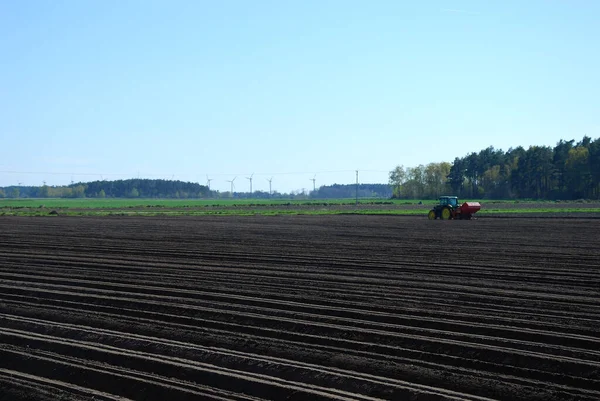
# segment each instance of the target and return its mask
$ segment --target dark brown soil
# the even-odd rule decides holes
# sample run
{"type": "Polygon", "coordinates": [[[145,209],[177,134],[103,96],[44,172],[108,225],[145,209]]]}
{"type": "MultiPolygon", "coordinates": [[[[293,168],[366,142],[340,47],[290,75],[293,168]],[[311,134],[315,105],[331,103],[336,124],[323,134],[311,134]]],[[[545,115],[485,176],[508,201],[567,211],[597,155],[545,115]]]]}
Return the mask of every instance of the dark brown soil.
{"type": "Polygon", "coordinates": [[[199,399],[262,400],[388,399],[395,400],[600,400],[600,219],[481,218],[473,221],[429,221],[424,217],[363,216],[74,218],[56,218],[0,217],[0,400],[38,399],[45,400],[195,400],[199,399]]]}

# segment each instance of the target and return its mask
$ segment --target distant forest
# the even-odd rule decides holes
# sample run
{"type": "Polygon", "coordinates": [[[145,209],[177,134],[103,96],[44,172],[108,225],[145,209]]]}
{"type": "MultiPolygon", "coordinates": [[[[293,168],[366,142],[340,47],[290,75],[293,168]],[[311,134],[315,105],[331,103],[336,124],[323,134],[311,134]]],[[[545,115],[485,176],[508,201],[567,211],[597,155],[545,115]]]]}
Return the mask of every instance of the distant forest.
{"type": "Polygon", "coordinates": [[[453,163],[444,162],[412,167],[399,166],[389,172],[389,184],[336,184],[322,186],[313,191],[294,191],[290,193],[255,191],[251,194],[246,192],[235,193],[212,191],[206,186],[190,182],[147,179],[135,179],[78,183],[65,186],[11,186],[0,189],[0,198],[181,198],[213,198],[318,199],[353,198],[358,194],[359,198],[433,199],[445,194],[474,199],[540,199],[555,200],[600,199],[600,138],[594,140],[585,136],[580,142],[560,140],[554,147],[538,146],[510,148],[507,152],[490,147],[455,159],[453,163]]]}
{"type": "Polygon", "coordinates": [[[127,180],[105,181],[96,181],[85,183],[76,183],[66,186],[25,186],[0,188],[0,197],[23,198],[139,198],[205,198],[211,196],[208,187],[196,183],[155,179],[129,179],[127,180]]]}
{"type": "MultiPolygon", "coordinates": [[[[129,180],[105,181],[96,181],[85,183],[76,183],[66,186],[13,186],[0,189],[0,198],[8,197],[13,198],[173,198],[177,199],[218,198],[288,199],[314,199],[351,198],[356,197],[356,184],[344,185],[336,184],[328,186],[322,186],[315,191],[307,192],[280,193],[275,191],[271,194],[263,191],[255,191],[251,194],[246,192],[235,192],[233,195],[229,192],[210,191],[207,186],[189,182],[148,179],[127,179],[129,180]]],[[[359,184],[358,189],[358,195],[362,198],[390,198],[392,193],[391,188],[388,184],[359,184]]]]}
{"type": "Polygon", "coordinates": [[[512,148],[505,152],[491,147],[461,158],[457,157],[453,163],[436,163],[409,168],[399,166],[390,172],[390,184],[393,188],[393,197],[415,199],[424,198],[434,198],[443,194],[453,194],[462,198],[515,199],[548,199],[555,200],[600,199],[600,138],[594,140],[585,136],[580,142],[560,140],[555,147],[541,146],[531,146],[527,150],[522,147],[512,148]]]}
{"type": "Polygon", "coordinates": [[[392,195],[392,189],[390,185],[386,184],[359,184],[357,189],[357,184],[334,184],[330,185],[322,186],[315,190],[310,192],[310,198],[318,199],[352,198],[358,195],[359,198],[390,198],[392,195]]]}

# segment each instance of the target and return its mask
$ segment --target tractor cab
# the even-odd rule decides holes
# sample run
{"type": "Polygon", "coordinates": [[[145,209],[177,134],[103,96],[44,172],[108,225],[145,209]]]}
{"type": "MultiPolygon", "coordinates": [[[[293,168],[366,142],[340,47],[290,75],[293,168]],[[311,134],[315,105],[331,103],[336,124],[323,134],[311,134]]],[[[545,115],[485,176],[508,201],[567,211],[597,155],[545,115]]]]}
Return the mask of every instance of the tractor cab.
{"type": "Polygon", "coordinates": [[[443,196],[439,198],[440,204],[440,206],[449,206],[453,207],[453,208],[458,206],[458,198],[455,196],[443,196]]]}

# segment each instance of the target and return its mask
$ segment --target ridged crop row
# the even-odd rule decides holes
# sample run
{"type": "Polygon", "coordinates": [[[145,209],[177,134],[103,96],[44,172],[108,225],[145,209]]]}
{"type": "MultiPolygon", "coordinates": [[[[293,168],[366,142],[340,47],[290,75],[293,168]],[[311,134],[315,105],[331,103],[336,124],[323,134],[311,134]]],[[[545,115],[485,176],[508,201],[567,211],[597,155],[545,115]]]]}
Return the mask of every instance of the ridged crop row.
{"type": "Polygon", "coordinates": [[[423,218],[372,216],[289,217],[115,218],[2,218],[0,224],[0,390],[14,399],[114,399],[208,399],[255,400],[272,399],[553,400],[600,400],[600,219],[480,219],[472,221],[429,221],[423,218]]]}

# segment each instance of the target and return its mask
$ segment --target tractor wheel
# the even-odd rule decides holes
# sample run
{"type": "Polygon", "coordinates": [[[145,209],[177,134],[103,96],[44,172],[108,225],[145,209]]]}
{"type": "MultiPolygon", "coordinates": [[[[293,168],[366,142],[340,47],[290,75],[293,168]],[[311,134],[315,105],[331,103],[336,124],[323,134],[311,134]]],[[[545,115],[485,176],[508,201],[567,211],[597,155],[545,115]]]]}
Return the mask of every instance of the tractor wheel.
{"type": "Polygon", "coordinates": [[[452,214],[449,208],[448,209],[447,207],[442,210],[441,217],[444,220],[449,220],[452,218],[452,214]]]}
{"type": "Polygon", "coordinates": [[[435,220],[436,218],[436,214],[434,210],[431,210],[428,214],[428,219],[431,220],[435,220]]]}

